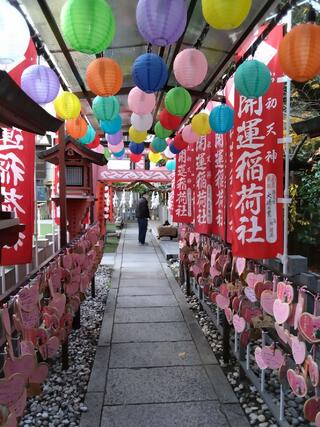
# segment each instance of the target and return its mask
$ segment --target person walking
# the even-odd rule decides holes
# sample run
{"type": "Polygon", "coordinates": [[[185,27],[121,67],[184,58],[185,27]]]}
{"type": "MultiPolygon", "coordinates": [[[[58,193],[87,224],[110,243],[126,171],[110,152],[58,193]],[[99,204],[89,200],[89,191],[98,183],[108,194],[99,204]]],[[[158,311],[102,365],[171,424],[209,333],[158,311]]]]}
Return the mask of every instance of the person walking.
{"type": "Polygon", "coordinates": [[[143,245],[147,244],[145,241],[146,234],[148,225],[148,218],[150,218],[150,216],[148,204],[148,193],[144,192],[145,193],[142,193],[137,205],[136,211],[136,215],[138,222],[139,232],[138,239],[140,244],[143,245]]]}

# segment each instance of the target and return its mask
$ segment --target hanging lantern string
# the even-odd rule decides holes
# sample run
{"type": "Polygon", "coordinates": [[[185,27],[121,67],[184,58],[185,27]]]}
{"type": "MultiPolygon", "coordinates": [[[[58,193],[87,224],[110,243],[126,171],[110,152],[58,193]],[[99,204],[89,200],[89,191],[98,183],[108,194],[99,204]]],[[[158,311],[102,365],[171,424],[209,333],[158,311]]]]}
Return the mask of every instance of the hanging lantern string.
{"type": "Polygon", "coordinates": [[[204,40],[209,32],[210,26],[207,22],[203,29],[199,37],[195,43],[193,47],[196,49],[200,49],[202,45],[204,40]]]}

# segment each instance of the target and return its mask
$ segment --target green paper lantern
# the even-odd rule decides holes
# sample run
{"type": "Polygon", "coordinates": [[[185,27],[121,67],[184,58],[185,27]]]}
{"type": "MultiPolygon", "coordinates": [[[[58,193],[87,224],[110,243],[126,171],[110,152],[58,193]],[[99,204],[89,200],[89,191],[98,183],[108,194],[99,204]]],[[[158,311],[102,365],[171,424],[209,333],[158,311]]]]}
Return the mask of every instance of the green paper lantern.
{"type": "Polygon", "coordinates": [[[248,98],[257,98],[264,95],[268,90],[271,84],[271,75],[270,71],[267,66],[263,63],[259,61],[255,60],[246,60],[239,66],[235,74],[234,80],[235,86],[239,93],[244,96],[248,98]]]}
{"type": "Polygon", "coordinates": [[[167,147],[167,145],[166,141],[157,137],[152,141],[151,146],[152,148],[155,153],[160,153],[164,151],[167,147]]]}
{"type": "Polygon", "coordinates": [[[165,129],[161,124],[158,120],[154,128],[155,134],[158,138],[163,139],[164,139],[168,137],[172,134],[172,130],[165,129]]]}
{"type": "Polygon", "coordinates": [[[77,51],[89,54],[96,54],[103,51],[109,47],[115,35],[115,19],[111,8],[106,0],[67,0],[62,9],[61,14],[61,27],[63,35],[66,41],[71,47],[77,51]]]}
{"type": "Polygon", "coordinates": [[[188,113],[191,107],[192,101],[191,97],[188,91],[182,87],[177,87],[170,90],[167,94],[165,98],[165,107],[167,111],[173,115],[178,116],[183,116],[188,113]]]}
{"type": "Polygon", "coordinates": [[[120,109],[120,105],[118,100],[115,96],[105,97],[98,96],[94,98],[92,108],[95,115],[98,120],[105,121],[110,121],[115,119],[119,115],[120,109]]]}
{"type": "Polygon", "coordinates": [[[109,160],[111,158],[111,154],[108,148],[105,148],[104,151],[104,153],[103,153],[106,160],[109,160]]]}

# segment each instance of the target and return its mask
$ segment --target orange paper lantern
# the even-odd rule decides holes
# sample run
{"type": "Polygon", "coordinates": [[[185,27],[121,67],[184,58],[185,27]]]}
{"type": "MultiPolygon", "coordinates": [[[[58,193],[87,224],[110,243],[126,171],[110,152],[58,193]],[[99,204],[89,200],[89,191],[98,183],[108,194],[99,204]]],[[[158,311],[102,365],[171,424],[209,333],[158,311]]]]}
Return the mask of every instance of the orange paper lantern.
{"type": "Polygon", "coordinates": [[[298,25],[291,30],[283,39],[280,44],[278,53],[279,55],[280,64],[285,74],[289,76],[293,80],[300,82],[305,82],[315,77],[320,71],[320,26],[312,23],[308,23],[298,25]]]}
{"type": "Polygon", "coordinates": [[[87,132],[88,126],[85,120],[80,116],[79,116],[75,119],[70,119],[66,121],[66,133],[72,137],[76,139],[77,139],[81,138],[85,136],[87,132]]]}
{"type": "Polygon", "coordinates": [[[99,96],[111,96],[116,94],[120,89],[123,83],[123,74],[121,69],[117,62],[112,59],[103,57],[104,58],[99,58],[91,62],[87,68],[86,77],[87,82],[90,89],[93,93],[99,96]]]}

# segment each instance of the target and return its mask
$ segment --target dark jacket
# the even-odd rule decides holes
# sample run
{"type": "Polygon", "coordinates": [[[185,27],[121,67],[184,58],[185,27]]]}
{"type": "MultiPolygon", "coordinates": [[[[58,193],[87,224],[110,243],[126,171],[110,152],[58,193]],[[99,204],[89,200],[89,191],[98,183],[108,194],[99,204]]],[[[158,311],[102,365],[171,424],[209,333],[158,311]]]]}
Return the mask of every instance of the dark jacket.
{"type": "Polygon", "coordinates": [[[142,197],[141,197],[138,202],[136,209],[136,217],[139,218],[150,218],[150,215],[148,206],[148,202],[146,198],[142,197]]]}

